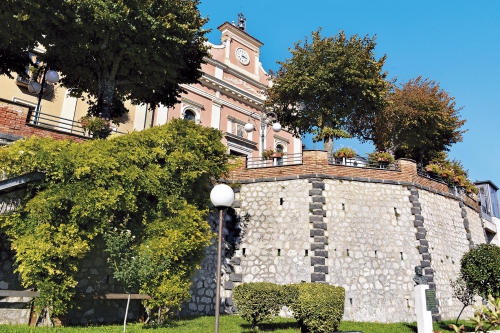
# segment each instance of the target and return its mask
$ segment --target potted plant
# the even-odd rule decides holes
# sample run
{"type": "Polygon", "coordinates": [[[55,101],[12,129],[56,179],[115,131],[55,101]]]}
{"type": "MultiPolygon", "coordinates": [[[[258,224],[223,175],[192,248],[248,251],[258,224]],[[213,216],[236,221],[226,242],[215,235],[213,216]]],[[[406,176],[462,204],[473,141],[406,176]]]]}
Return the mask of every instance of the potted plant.
{"type": "Polygon", "coordinates": [[[90,134],[97,138],[103,138],[107,137],[112,130],[111,123],[109,120],[100,117],[92,116],[87,115],[80,118],[79,120],[84,131],[88,130],[90,134]]]}
{"type": "Polygon", "coordinates": [[[343,157],[350,159],[355,157],[356,155],[356,151],[353,149],[349,147],[343,147],[341,148],[336,150],[333,155],[334,155],[335,158],[345,158],[343,157]]]}
{"type": "Polygon", "coordinates": [[[386,168],[388,164],[390,164],[394,162],[394,157],[390,151],[376,151],[368,155],[368,160],[370,164],[378,166],[380,168],[386,168]]]}
{"type": "Polygon", "coordinates": [[[272,158],[272,154],[273,156],[276,152],[272,149],[271,148],[264,150],[262,153],[262,158],[263,160],[267,160],[272,158]]]}

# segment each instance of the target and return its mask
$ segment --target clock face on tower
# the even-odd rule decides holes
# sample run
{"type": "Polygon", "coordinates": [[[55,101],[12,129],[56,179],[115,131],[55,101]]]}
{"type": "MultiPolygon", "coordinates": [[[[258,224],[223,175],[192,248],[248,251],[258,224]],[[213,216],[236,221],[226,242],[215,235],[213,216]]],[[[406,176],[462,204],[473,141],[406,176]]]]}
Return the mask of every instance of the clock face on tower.
{"type": "Polygon", "coordinates": [[[250,59],[249,55],[245,50],[241,48],[237,48],[236,51],[236,56],[239,62],[243,64],[244,65],[248,65],[250,61],[250,59]]]}

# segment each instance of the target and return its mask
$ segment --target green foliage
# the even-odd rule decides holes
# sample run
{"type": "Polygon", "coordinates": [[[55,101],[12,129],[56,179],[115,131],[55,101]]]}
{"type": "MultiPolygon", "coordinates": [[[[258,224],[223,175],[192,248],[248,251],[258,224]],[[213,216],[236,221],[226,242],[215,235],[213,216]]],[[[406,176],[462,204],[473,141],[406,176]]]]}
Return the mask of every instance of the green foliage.
{"type": "Polygon", "coordinates": [[[341,147],[334,152],[334,156],[338,158],[346,157],[347,158],[354,158],[357,154],[355,150],[349,147],[341,147]]]}
{"type": "Polygon", "coordinates": [[[238,308],[238,314],[252,325],[253,329],[260,323],[274,318],[285,304],[284,294],[284,290],[282,286],[276,284],[264,282],[257,282],[255,283],[244,283],[236,287],[233,292],[233,296],[235,303],[238,308]]]}
{"type": "Polygon", "coordinates": [[[392,163],[395,161],[394,157],[392,153],[388,151],[373,151],[375,152],[369,154],[368,156],[368,160],[371,165],[375,165],[381,163],[392,163]]]}
{"type": "Polygon", "coordinates": [[[300,326],[310,332],[315,333],[326,333],[338,330],[344,311],[345,290],[341,287],[315,283],[302,283],[288,286],[289,307],[294,313],[295,318],[299,321],[300,326]]]}
{"type": "Polygon", "coordinates": [[[374,123],[374,142],[377,149],[390,149],[394,151],[396,158],[404,157],[413,159],[423,164],[429,163],[435,154],[444,151],[448,151],[452,144],[462,141],[464,130],[460,130],[466,121],[460,119],[459,112],[462,108],[457,108],[453,97],[439,87],[439,83],[432,80],[419,78],[409,80],[400,87],[394,86],[387,98],[387,106],[377,116],[374,123]]]}
{"type": "Polygon", "coordinates": [[[390,85],[385,81],[386,73],[381,73],[386,57],[375,60],[374,49],[376,45],[375,38],[366,36],[360,39],[356,34],[348,39],[342,30],[336,36],[322,38],[319,30],[312,33],[312,41],[298,42],[290,50],[292,57],[283,62],[277,62],[282,67],[276,72],[271,72],[274,84],[267,92],[268,96],[266,103],[277,114],[279,121],[298,137],[304,134],[314,132],[316,136],[315,141],[322,140],[326,143],[332,144],[333,138],[355,136],[364,140],[371,138],[372,124],[376,114],[385,104],[385,95],[390,85]]]}
{"type": "MultiPolygon", "coordinates": [[[[196,265],[200,263],[212,235],[206,220],[209,192],[208,184],[213,178],[223,176],[228,170],[226,148],[221,142],[222,132],[182,120],[173,120],[166,125],[105,140],[97,140],[78,144],[71,141],[56,141],[50,138],[29,138],[0,149],[0,170],[8,177],[34,171],[45,172],[45,179],[38,187],[31,190],[22,206],[13,213],[0,216],[0,226],[8,237],[16,254],[16,265],[24,286],[37,288],[42,296],[36,300],[39,309],[52,306],[55,314],[64,312],[75,285],[78,262],[90,249],[98,236],[109,230],[130,230],[135,237],[131,253],[123,257],[111,257],[114,262],[125,260],[121,265],[123,271],[132,254],[140,259],[139,264],[140,290],[154,297],[152,304],[173,307],[188,296],[190,280],[196,265]]],[[[110,244],[107,248],[117,253],[110,244]]]]}
{"type": "Polygon", "coordinates": [[[79,120],[81,124],[82,128],[89,131],[90,134],[94,135],[94,137],[107,137],[111,131],[111,122],[105,118],[87,115],[80,118],[79,120]]]}
{"type": "Polygon", "coordinates": [[[460,276],[455,280],[449,281],[453,291],[453,297],[457,298],[463,305],[462,309],[458,315],[456,320],[456,324],[458,324],[458,321],[464,309],[468,306],[474,304],[475,298],[475,294],[474,290],[469,289],[465,281],[460,276]]]}
{"type": "MultiPolygon", "coordinates": [[[[198,0],[141,1],[137,0],[120,1],[106,0],[74,0],[70,1],[48,0],[2,0],[1,22],[10,22],[6,33],[0,33],[2,49],[7,46],[8,56],[32,49],[38,41],[48,50],[41,57],[50,67],[62,73],[61,83],[69,89],[73,96],[82,97],[85,93],[95,103],[105,118],[110,118],[112,108],[120,109],[120,103],[127,99],[134,104],[147,103],[153,109],[160,103],[166,106],[174,105],[183,90],[179,83],[195,83],[200,76],[200,65],[207,53],[207,48],[204,44],[207,31],[202,29],[207,20],[201,17],[198,8],[198,0]],[[37,33],[26,33],[31,30],[37,33]]],[[[0,68],[6,67],[5,71],[16,70],[20,67],[5,66],[0,63],[0,68]]]]}
{"type": "Polygon", "coordinates": [[[488,297],[488,303],[485,305],[479,305],[476,309],[474,316],[471,320],[475,325],[475,332],[481,332],[486,333],[496,329],[496,328],[500,327],[500,298],[495,298],[490,295],[488,297]]]}
{"type": "Polygon", "coordinates": [[[456,160],[450,161],[445,159],[440,162],[434,162],[429,164],[425,166],[425,170],[438,176],[451,188],[455,187],[460,190],[462,190],[467,193],[478,193],[478,189],[467,177],[467,172],[463,170],[463,168],[460,162],[456,160]]]}
{"type": "Polygon", "coordinates": [[[460,273],[468,288],[472,290],[485,299],[490,295],[494,297],[500,297],[500,247],[493,244],[480,244],[464,254],[461,260],[461,266],[460,273]]]}

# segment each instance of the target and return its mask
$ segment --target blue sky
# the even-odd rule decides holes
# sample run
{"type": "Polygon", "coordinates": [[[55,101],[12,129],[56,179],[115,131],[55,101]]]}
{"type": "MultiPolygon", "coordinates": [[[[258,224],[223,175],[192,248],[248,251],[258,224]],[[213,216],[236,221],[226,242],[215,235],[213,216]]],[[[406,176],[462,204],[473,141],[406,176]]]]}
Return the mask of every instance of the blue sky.
{"type": "MultiPolygon", "coordinates": [[[[456,1],[398,0],[363,1],[353,0],[254,0],[250,1],[234,0],[204,0],[199,7],[202,15],[210,19],[206,26],[213,31],[207,36],[212,43],[220,44],[220,34],[216,27],[226,21],[236,21],[238,12],[243,12],[247,20],[247,32],[265,44],[261,49],[261,61],[265,69],[278,69],[277,60],[284,60],[290,56],[288,48],[322,26],[322,36],[334,36],[341,28],[348,35],[377,35],[376,58],[387,55],[385,68],[390,79],[396,77],[401,83],[420,76],[438,81],[441,87],[456,99],[457,107],[464,107],[460,113],[467,121],[463,128],[467,129],[463,142],[453,145],[449,153],[451,158],[459,159],[468,170],[471,180],[490,180],[500,187],[500,135],[498,130],[500,125],[500,0],[456,1]]],[[[352,146],[361,155],[372,151],[374,146],[351,139],[335,141],[335,146],[352,146]]],[[[313,144],[309,137],[305,141],[307,148],[323,149],[323,143],[313,144]]]]}

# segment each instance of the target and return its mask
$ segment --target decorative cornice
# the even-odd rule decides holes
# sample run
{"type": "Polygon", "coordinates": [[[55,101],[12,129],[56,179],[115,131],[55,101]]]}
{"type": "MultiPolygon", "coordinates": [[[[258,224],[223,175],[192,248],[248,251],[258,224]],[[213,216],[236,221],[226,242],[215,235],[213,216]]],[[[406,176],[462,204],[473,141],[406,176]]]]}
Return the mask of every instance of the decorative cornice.
{"type": "Polygon", "coordinates": [[[262,42],[243,31],[239,29],[230,23],[226,21],[226,22],[220,25],[217,29],[224,35],[224,32],[227,32],[227,35],[231,37],[237,37],[241,39],[252,46],[252,48],[256,48],[257,49],[264,45],[262,42]]]}
{"type": "Polygon", "coordinates": [[[239,141],[240,141],[248,145],[255,146],[257,146],[257,143],[239,136],[235,135],[231,133],[225,132],[227,133],[224,133],[225,136],[232,139],[232,140],[239,141]]]}
{"type": "Polygon", "coordinates": [[[282,141],[287,143],[288,144],[290,143],[289,139],[286,138],[278,135],[276,134],[274,134],[274,139],[282,141]]]}
{"type": "Polygon", "coordinates": [[[235,123],[242,125],[246,125],[246,122],[238,119],[232,116],[228,116],[227,119],[232,122],[235,123]]]}
{"type": "Polygon", "coordinates": [[[238,99],[248,104],[254,104],[262,108],[264,104],[264,100],[253,95],[224,81],[207,74],[203,74],[201,80],[200,78],[200,83],[204,84],[208,84],[214,86],[218,89],[226,92],[230,92],[232,94],[238,99]]]}
{"type": "Polygon", "coordinates": [[[183,103],[188,104],[192,106],[196,107],[200,109],[204,109],[204,105],[200,103],[194,101],[184,97],[182,97],[181,100],[183,103]]]}

